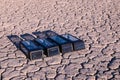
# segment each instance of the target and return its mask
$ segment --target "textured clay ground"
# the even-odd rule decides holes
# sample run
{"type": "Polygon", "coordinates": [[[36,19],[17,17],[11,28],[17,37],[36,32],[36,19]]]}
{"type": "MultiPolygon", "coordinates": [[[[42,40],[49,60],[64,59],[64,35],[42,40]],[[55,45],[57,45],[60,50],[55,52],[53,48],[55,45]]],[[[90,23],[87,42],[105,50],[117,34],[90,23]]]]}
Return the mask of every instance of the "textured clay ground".
{"type": "Polygon", "coordinates": [[[120,0],[0,0],[0,72],[2,80],[120,80],[120,0]],[[23,53],[16,49],[13,45],[7,38],[6,36],[11,34],[15,34],[19,35],[25,33],[30,33],[36,31],[42,31],[47,30],[50,29],[59,33],[60,34],[66,33],[66,32],[74,35],[85,41],[85,43],[86,49],[80,51],[68,53],[64,55],[63,56],[59,55],[53,57],[45,58],[43,62],[41,59],[32,61],[27,60],[23,53]]]}

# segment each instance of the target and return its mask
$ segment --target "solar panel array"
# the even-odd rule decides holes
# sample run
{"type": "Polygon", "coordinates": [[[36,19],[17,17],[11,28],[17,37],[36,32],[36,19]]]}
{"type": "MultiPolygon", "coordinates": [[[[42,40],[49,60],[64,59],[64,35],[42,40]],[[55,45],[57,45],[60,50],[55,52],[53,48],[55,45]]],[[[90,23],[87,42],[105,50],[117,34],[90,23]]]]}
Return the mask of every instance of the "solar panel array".
{"type": "Polygon", "coordinates": [[[59,35],[59,34],[55,32],[50,30],[47,30],[42,32],[38,31],[39,32],[34,32],[31,34],[27,33],[19,35],[11,35],[7,36],[10,41],[15,45],[17,49],[22,51],[28,59],[32,60],[37,59],[48,57],[56,55],[61,54],[63,55],[67,53],[69,54],[69,52],[76,51],[80,50],[85,49],[84,41],[70,34],[65,34],[59,35]]]}

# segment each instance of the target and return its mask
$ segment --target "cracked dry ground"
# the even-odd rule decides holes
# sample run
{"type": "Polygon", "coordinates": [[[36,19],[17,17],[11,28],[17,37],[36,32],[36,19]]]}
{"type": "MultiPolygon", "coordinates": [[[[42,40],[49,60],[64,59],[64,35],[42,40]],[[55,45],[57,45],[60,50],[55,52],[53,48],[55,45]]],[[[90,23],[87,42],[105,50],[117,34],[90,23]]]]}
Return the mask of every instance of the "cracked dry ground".
{"type": "Polygon", "coordinates": [[[3,80],[120,80],[120,0],[0,0],[0,72],[2,79],[3,80]],[[41,59],[32,61],[27,60],[23,53],[16,49],[13,45],[7,38],[6,36],[11,34],[15,34],[19,35],[25,33],[30,33],[36,31],[40,31],[46,30],[50,29],[59,33],[60,34],[66,33],[66,32],[74,35],[78,37],[84,41],[85,43],[86,49],[79,51],[69,53],[62,55],[64,56],[59,55],[51,57],[45,58],[43,62],[41,59]]]}

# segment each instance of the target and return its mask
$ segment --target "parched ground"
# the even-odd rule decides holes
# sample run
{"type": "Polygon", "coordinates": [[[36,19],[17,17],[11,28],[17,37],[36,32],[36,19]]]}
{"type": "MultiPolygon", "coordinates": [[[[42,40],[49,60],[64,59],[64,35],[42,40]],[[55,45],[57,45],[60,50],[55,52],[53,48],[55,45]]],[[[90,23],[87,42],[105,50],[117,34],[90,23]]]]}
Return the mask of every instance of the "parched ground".
{"type": "Polygon", "coordinates": [[[0,72],[2,79],[3,80],[120,80],[120,0],[0,0],[0,72]],[[25,33],[31,33],[35,31],[42,31],[47,30],[49,29],[58,32],[59,34],[68,33],[72,34],[78,37],[84,41],[85,41],[85,43],[86,49],[80,51],[68,53],[62,56],[60,55],[52,57],[45,58],[44,60],[40,60],[42,59],[31,61],[27,60],[23,53],[16,49],[14,45],[8,40],[6,36],[11,34],[15,34],[19,35],[25,33]]]}

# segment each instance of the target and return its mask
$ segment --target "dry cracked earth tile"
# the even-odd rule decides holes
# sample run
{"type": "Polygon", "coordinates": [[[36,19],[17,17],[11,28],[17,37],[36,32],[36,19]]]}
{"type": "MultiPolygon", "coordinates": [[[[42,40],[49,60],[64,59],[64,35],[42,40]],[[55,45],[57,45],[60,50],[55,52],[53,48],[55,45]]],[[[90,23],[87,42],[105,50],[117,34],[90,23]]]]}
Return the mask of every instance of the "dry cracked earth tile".
{"type": "Polygon", "coordinates": [[[109,64],[108,65],[109,68],[112,69],[116,69],[120,67],[119,63],[120,65],[120,59],[112,58],[109,64]]]}
{"type": "Polygon", "coordinates": [[[62,57],[59,55],[51,57],[49,57],[44,59],[48,65],[51,65],[60,64],[61,62],[62,57]]]}
{"type": "Polygon", "coordinates": [[[79,73],[79,69],[83,67],[79,64],[70,64],[66,66],[64,70],[65,70],[65,74],[72,76],[74,76],[79,73]]]}
{"type": "Polygon", "coordinates": [[[54,79],[57,73],[56,74],[56,69],[48,67],[44,67],[46,68],[42,68],[41,71],[45,74],[46,78],[50,79],[54,79]]]}
{"type": "Polygon", "coordinates": [[[34,72],[39,70],[40,68],[34,65],[23,65],[23,68],[21,70],[22,73],[34,72]]]}

